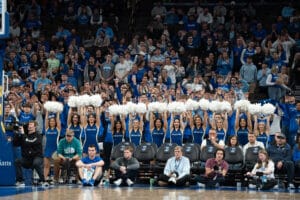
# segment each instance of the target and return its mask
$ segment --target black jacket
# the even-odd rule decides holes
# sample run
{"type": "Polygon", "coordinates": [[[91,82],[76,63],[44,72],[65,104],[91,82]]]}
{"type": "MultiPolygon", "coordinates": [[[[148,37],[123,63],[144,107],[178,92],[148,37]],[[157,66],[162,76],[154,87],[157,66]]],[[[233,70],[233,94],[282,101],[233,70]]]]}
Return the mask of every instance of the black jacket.
{"type": "Polygon", "coordinates": [[[43,157],[42,139],[42,135],[38,134],[40,133],[34,132],[36,133],[28,134],[15,134],[13,141],[13,144],[16,146],[21,146],[21,153],[23,158],[34,159],[32,158],[39,157],[43,157]]]}

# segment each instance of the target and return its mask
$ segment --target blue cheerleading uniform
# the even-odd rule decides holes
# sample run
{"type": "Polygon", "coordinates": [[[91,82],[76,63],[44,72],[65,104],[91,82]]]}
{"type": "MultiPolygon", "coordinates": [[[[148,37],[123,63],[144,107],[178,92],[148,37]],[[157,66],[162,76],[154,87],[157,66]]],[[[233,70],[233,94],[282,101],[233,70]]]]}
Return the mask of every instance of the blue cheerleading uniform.
{"type": "Polygon", "coordinates": [[[46,141],[44,153],[44,157],[48,158],[52,157],[52,155],[57,149],[57,145],[60,134],[60,131],[56,128],[53,129],[49,128],[45,131],[45,133],[46,141]]]}
{"type": "Polygon", "coordinates": [[[183,140],[183,135],[180,129],[177,130],[173,129],[174,130],[170,133],[170,137],[171,143],[174,143],[180,146],[182,146],[183,140]]]}
{"type": "Polygon", "coordinates": [[[104,140],[104,142],[109,143],[113,143],[113,136],[111,130],[111,123],[109,119],[107,117],[106,119],[107,127],[106,134],[104,140]]]}
{"type": "Polygon", "coordinates": [[[141,144],[141,138],[142,136],[139,130],[136,131],[132,130],[129,135],[129,138],[130,142],[137,146],[141,144]]]}
{"type": "Polygon", "coordinates": [[[204,135],[204,131],[202,125],[200,128],[196,128],[196,125],[193,130],[193,143],[196,143],[201,145],[204,135]]]}
{"type": "Polygon", "coordinates": [[[83,143],[83,153],[87,153],[88,151],[88,146],[92,144],[94,144],[96,147],[96,151],[99,152],[98,141],[99,130],[95,123],[93,126],[91,126],[88,124],[84,130],[82,136],[81,136],[83,143]]]}
{"type": "Polygon", "coordinates": [[[115,146],[124,141],[124,137],[123,133],[119,131],[120,132],[114,132],[113,137],[113,145],[115,146]]]}
{"type": "Polygon", "coordinates": [[[78,139],[80,140],[80,137],[82,133],[82,127],[79,125],[74,126],[73,123],[70,127],[69,125],[69,130],[72,130],[74,132],[74,136],[78,139]]]}
{"type": "Polygon", "coordinates": [[[156,144],[158,148],[159,147],[164,143],[165,136],[165,133],[163,129],[164,128],[159,129],[159,130],[155,128],[154,128],[151,135],[152,137],[152,142],[156,144]]]}
{"type": "Polygon", "coordinates": [[[237,138],[240,145],[243,146],[248,143],[248,134],[249,132],[247,128],[241,129],[243,128],[239,128],[237,131],[237,138]]]}
{"type": "Polygon", "coordinates": [[[259,141],[263,143],[266,149],[267,147],[267,146],[269,139],[268,135],[265,133],[261,133],[263,134],[258,134],[257,139],[257,141],[259,141]]]}
{"type": "Polygon", "coordinates": [[[217,137],[219,141],[221,140],[225,141],[226,137],[226,133],[225,133],[224,129],[216,129],[217,137]]]}
{"type": "MultiPolygon", "coordinates": [[[[5,117],[4,121],[4,125],[5,127],[10,127],[14,125],[13,124],[16,122],[16,118],[12,115],[7,115],[9,116],[5,117]]],[[[13,130],[9,130],[6,128],[6,131],[5,132],[8,137],[13,137],[14,133],[13,130]]]]}

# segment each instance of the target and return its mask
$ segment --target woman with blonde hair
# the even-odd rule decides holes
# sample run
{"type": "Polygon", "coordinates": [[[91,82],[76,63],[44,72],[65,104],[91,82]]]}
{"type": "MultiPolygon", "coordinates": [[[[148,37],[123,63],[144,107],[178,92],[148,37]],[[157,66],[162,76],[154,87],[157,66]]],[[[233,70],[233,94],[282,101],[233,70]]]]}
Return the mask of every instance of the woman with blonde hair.
{"type": "Polygon", "coordinates": [[[258,160],[251,172],[247,172],[246,174],[247,176],[252,178],[252,181],[250,181],[249,188],[253,189],[256,188],[260,188],[261,190],[265,190],[272,189],[276,184],[275,176],[274,175],[275,167],[274,162],[270,159],[268,154],[266,150],[264,149],[263,149],[259,151],[258,156],[258,160]]]}

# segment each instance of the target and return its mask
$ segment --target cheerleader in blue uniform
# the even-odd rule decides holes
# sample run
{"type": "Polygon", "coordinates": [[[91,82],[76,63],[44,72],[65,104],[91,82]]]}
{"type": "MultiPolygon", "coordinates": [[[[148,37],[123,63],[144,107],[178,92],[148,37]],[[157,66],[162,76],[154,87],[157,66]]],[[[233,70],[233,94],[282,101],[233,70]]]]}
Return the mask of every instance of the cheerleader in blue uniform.
{"type": "Polygon", "coordinates": [[[78,139],[80,140],[80,137],[82,133],[82,127],[80,123],[80,115],[74,112],[73,108],[70,108],[69,110],[67,122],[68,122],[68,129],[73,131],[74,132],[74,136],[78,139]]]}
{"type": "Polygon", "coordinates": [[[219,141],[221,141],[225,142],[227,130],[228,128],[228,122],[227,113],[225,112],[223,116],[219,113],[213,113],[213,118],[212,123],[211,125],[212,129],[216,130],[217,137],[219,141]]]}
{"type": "Polygon", "coordinates": [[[83,124],[83,129],[82,133],[81,138],[83,145],[83,156],[87,156],[88,150],[88,146],[92,144],[94,144],[96,148],[97,153],[99,153],[98,138],[100,135],[100,107],[98,107],[95,109],[96,113],[91,113],[89,112],[87,116],[85,115],[86,111],[86,109],[87,108],[83,107],[81,109],[81,117],[80,115],[81,121],[82,126],[83,124]]]}
{"type": "Polygon", "coordinates": [[[58,113],[57,112],[55,117],[53,117],[49,118],[49,114],[47,110],[45,116],[45,136],[46,140],[44,154],[44,175],[46,180],[48,176],[50,171],[50,164],[53,153],[56,152],[60,134],[61,129],[60,114],[58,113]]]}
{"type": "Polygon", "coordinates": [[[183,117],[181,113],[179,116],[174,116],[174,113],[171,114],[170,132],[170,142],[173,143],[178,144],[176,145],[182,146],[183,140],[183,132],[185,129],[185,124],[183,122],[183,117]]]}
{"type": "Polygon", "coordinates": [[[240,109],[238,108],[236,112],[235,130],[238,140],[238,141],[241,146],[243,146],[248,143],[248,134],[250,130],[252,133],[252,127],[251,116],[249,112],[247,112],[247,115],[243,113],[241,115],[240,113],[240,109]]]}
{"type": "Polygon", "coordinates": [[[206,111],[204,111],[204,120],[197,114],[193,117],[191,112],[188,112],[188,116],[190,121],[191,132],[192,130],[193,143],[197,143],[197,144],[201,145],[202,142],[204,138],[204,130],[206,130],[206,126],[207,118],[208,116],[206,111]]]}
{"type": "Polygon", "coordinates": [[[266,145],[268,145],[270,129],[270,116],[269,116],[265,119],[258,119],[256,114],[255,116],[254,114],[254,129],[253,131],[256,136],[257,141],[259,141],[263,143],[266,149],[268,146],[266,145]]]}
{"type": "Polygon", "coordinates": [[[158,117],[156,118],[152,111],[151,113],[150,111],[150,118],[149,116],[150,125],[150,129],[152,141],[154,143],[159,147],[165,142],[165,136],[167,128],[167,114],[166,112],[162,113],[163,119],[162,121],[162,119],[158,117]]]}
{"type": "Polygon", "coordinates": [[[138,116],[133,117],[132,113],[131,115],[130,113],[130,118],[129,129],[127,133],[128,135],[129,141],[135,145],[136,146],[140,145],[142,140],[143,128],[144,130],[143,114],[141,114],[138,116]]]}
{"type": "Polygon", "coordinates": [[[126,128],[125,121],[125,116],[121,115],[120,117],[117,117],[113,115],[110,117],[111,123],[111,130],[113,138],[113,145],[115,146],[119,144],[120,143],[125,141],[125,132],[126,128]]]}

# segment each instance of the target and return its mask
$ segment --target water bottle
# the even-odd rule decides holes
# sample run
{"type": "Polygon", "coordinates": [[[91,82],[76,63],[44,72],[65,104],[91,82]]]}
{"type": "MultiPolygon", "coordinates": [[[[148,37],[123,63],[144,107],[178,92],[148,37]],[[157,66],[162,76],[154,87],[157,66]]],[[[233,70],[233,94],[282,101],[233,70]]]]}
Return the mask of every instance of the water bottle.
{"type": "Polygon", "coordinates": [[[109,181],[110,180],[106,179],[104,181],[104,187],[108,187],[109,185],[109,181]]]}
{"type": "Polygon", "coordinates": [[[262,183],[266,183],[267,182],[267,178],[266,175],[264,175],[261,177],[262,183]]]}

